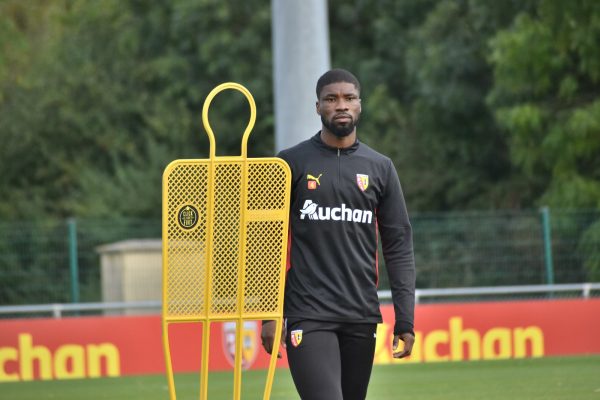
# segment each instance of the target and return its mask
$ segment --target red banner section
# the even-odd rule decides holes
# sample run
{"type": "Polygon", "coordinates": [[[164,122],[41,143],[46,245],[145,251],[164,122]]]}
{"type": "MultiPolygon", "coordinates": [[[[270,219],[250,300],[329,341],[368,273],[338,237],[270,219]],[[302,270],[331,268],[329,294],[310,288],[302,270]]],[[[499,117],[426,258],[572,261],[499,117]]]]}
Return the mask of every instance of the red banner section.
{"type": "Polygon", "coordinates": [[[393,329],[393,308],[383,307],[384,323],[379,326],[375,363],[404,362],[432,362],[500,359],[568,355],[600,353],[600,298],[586,300],[554,300],[477,303],[459,303],[436,305],[418,305],[415,316],[416,340],[411,357],[404,360],[393,360],[391,356],[391,342],[389,338],[393,329]]]}
{"type": "MultiPolygon", "coordinates": [[[[165,359],[163,349],[161,321],[160,316],[138,316],[134,317],[85,317],[58,319],[38,319],[0,320],[0,382],[40,379],[60,379],[164,373],[165,369],[165,359]]],[[[202,327],[200,323],[171,324],[169,331],[171,357],[175,372],[199,371],[201,362],[202,327]]],[[[235,323],[211,323],[209,369],[216,370],[232,369],[235,347],[235,323]]],[[[245,322],[243,330],[243,343],[242,364],[245,369],[268,367],[269,358],[260,345],[260,321],[245,322]]],[[[284,358],[278,361],[278,366],[288,366],[283,351],[284,358]]]]}
{"type": "MultiPolygon", "coordinates": [[[[391,306],[383,306],[384,323],[379,325],[375,361],[379,364],[394,362],[435,362],[469,360],[517,358],[600,353],[600,299],[590,299],[430,305],[419,305],[416,311],[416,341],[411,358],[402,361],[392,359],[391,334],[393,327],[393,310],[391,306]]],[[[0,320],[0,382],[130,375],[164,373],[165,363],[162,346],[160,316],[139,317],[85,317],[58,319],[34,319],[0,320]]],[[[200,371],[202,329],[199,323],[172,324],[169,334],[173,364],[175,372],[200,371]]],[[[235,337],[235,323],[214,323],[211,328],[210,347],[210,369],[223,370],[232,368],[235,337]]],[[[260,345],[260,322],[247,322],[243,328],[243,346],[242,361],[244,369],[267,368],[269,358],[260,345]]],[[[284,352],[278,366],[287,366],[284,352]]]]}

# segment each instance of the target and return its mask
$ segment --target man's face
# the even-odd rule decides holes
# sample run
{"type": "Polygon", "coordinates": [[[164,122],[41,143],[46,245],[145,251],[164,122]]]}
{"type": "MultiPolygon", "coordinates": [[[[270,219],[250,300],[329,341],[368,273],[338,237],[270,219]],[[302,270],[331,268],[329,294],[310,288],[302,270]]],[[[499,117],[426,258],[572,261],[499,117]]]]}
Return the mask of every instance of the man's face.
{"type": "Polygon", "coordinates": [[[322,88],[319,99],[316,104],[317,112],[320,116],[324,127],[326,128],[337,137],[345,137],[352,133],[358,123],[361,111],[361,102],[357,88],[352,83],[342,82],[328,84],[322,88]]]}

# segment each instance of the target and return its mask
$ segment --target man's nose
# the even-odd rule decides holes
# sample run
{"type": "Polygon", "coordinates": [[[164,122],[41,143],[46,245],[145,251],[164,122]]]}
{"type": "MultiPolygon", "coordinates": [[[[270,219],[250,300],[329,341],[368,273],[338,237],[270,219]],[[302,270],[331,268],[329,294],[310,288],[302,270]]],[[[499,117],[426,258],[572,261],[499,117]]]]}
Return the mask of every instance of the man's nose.
{"type": "Polygon", "coordinates": [[[336,108],[339,110],[347,110],[349,107],[349,102],[342,98],[343,99],[339,99],[336,104],[336,108]]]}

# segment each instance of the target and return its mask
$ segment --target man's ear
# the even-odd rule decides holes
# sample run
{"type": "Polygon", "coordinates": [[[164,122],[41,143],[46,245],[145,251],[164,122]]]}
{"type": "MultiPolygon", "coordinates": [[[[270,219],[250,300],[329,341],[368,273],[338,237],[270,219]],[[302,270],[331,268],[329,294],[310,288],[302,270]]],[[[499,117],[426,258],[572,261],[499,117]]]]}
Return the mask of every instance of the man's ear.
{"type": "Polygon", "coordinates": [[[316,111],[318,115],[322,115],[320,114],[319,105],[319,101],[317,101],[315,105],[316,107],[316,111]]]}

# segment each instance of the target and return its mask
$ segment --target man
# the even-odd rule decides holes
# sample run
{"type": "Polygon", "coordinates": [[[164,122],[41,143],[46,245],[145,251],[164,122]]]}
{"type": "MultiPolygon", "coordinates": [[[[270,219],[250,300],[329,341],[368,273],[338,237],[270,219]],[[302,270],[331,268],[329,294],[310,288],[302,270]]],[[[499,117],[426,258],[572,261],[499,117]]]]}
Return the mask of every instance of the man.
{"type": "MultiPolygon", "coordinates": [[[[316,110],[322,121],[322,130],[312,138],[278,154],[290,165],[292,173],[289,260],[284,306],[285,325],[281,339],[286,349],[292,377],[302,400],[340,400],[365,399],[373,362],[376,337],[376,323],[382,322],[377,293],[378,274],[377,261],[378,238],[380,235],[393,298],[395,317],[393,355],[397,359],[410,355],[414,341],[413,321],[414,309],[415,270],[412,243],[412,232],[398,176],[391,160],[358,141],[356,129],[361,113],[360,84],[350,72],[340,69],[327,71],[318,81],[316,110]],[[403,349],[398,344],[401,339],[404,343],[403,349]]],[[[262,340],[265,350],[270,354],[273,346],[275,321],[263,323],[262,340]]]]}

